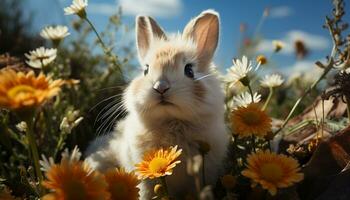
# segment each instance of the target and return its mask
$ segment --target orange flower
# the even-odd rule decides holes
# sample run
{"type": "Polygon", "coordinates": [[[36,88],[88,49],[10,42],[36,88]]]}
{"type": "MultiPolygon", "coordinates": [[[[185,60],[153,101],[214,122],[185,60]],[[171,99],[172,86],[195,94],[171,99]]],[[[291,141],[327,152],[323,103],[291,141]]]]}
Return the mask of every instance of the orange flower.
{"type": "Polygon", "coordinates": [[[232,111],[231,116],[232,126],[235,133],[236,134],[237,134],[241,137],[247,137],[253,135],[259,136],[262,137],[266,135],[267,135],[267,133],[271,131],[271,127],[272,127],[271,123],[272,121],[268,115],[263,111],[259,108],[257,104],[250,104],[246,107],[240,107],[232,111]]]}
{"type": "Polygon", "coordinates": [[[46,176],[47,180],[43,181],[42,184],[45,188],[49,189],[53,192],[46,195],[41,199],[46,200],[76,200],[80,199],[89,200],[110,200],[110,195],[107,190],[107,184],[105,180],[103,175],[93,170],[85,163],[79,160],[81,154],[80,153],[76,147],[70,156],[66,151],[62,156],[61,163],[57,164],[53,164],[53,158],[48,161],[45,157],[41,163],[44,171],[46,171],[46,176]]]}
{"type": "Polygon", "coordinates": [[[137,188],[137,186],[140,182],[132,171],[130,174],[123,169],[111,169],[104,173],[106,183],[107,181],[108,186],[108,190],[111,195],[111,200],[138,200],[139,198],[139,188],[137,188]]]}
{"type": "Polygon", "coordinates": [[[0,70],[0,107],[12,109],[29,108],[38,106],[42,104],[47,100],[52,97],[58,94],[60,87],[64,84],[64,80],[57,80],[53,81],[48,77],[41,73],[36,77],[33,71],[31,71],[25,74],[22,72],[16,72],[10,69],[0,70]]]}
{"type": "Polygon", "coordinates": [[[177,146],[173,147],[170,147],[170,148],[166,150],[162,149],[156,151],[152,151],[145,154],[143,158],[143,161],[138,164],[135,165],[137,170],[139,174],[139,177],[143,179],[149,178],[151,179],[160,177],[168,175],[171,175],[175,166],[181,162],[182,161],[176,160],[179,156],[180,156],[182,151],[181,149],[177,150],[177,146]]]}
{"type": "Polygon", "coordinates": [[[277,192],[277,188],[287,188],[295,183],[300,182],[303,178],[303,174],[299,172],[300,170],[298,161],[292,158],[285,155],[279,154],[274,153],[269,151],[261,151],[256,153],[250,154],[247,159],[247,169],[242,171],[242,175],[243,175],[253,180],[253,185],[259,184],[265,189],[269,191],[271,195],[275,195],[277,192]]]}

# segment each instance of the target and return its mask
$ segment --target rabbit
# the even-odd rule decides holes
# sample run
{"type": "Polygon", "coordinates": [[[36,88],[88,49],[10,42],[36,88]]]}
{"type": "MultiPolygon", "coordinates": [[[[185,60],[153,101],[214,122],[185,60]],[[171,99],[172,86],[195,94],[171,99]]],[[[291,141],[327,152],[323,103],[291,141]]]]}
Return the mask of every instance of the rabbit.
{"type": "MultiPolygon", "coordinates": [[[[181,33],[168,36],[152,17],[144,16],[136,16],[136,40],[139,59],[143,72],[131,81],[123,94],[123,102],[128,113],[125,118],[117,123],[113,132],[97,138],[88,148],[86,152],[86,161],[94,168],[102,171],[112,167],[121,167],[129,171],[135,170],[135,164],[142,162],[143,155],[150,150],[177,145],[183,150],[180,157],[181,163],[174,168],[173,175],[166,177],[171,196],[183,199],[185,195],[196,192],[193,176],[188,175],[186,168],[188,160],[199,153],[197,141],[202,140],[210,145],[210,150],[205,157],[205,173],[206,184],[214,185],[223,168],[223,161],[226,155],[229,141],[224,119],[224,95],[223,90],[215,72],[215,67],[212,63],[212,58],[218,45],[219,31],[219,14],[213,10],[206,10],[189,22],[181,33]]],[[[152,199],[155,180],[147,180],[141,182],[140,189],[141,199],[152,199]]]]}

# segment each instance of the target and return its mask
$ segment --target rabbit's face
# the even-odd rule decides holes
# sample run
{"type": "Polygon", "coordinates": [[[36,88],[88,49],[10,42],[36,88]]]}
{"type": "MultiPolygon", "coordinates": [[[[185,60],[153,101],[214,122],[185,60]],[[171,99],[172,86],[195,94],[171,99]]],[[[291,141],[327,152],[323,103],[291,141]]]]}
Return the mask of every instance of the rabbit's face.
{"type": "MultiPolygon", "coordinates": [[[[184,120],[190,120],[198,117],[201,113],[205,112],[212,97],[208,96],[210,89],[206,80],[204,77],[209,75],[209,67],[217,42],[218,27],[213,26],[217,33],[216,35],[209,35],[204,42],[214,42],[214,44],[205,44],[200,50],[200,44],[192,35],[196,27],[194,22],[197,22],[206,15],[199,17],[190,23],[191,28],[186,27],[184,35],[178,35],[171,38],[166,37],[163,31],[152,18],[139,17],[137,21],[137,35],[138,47],[142,69],[142,74],[135,78],[128,87],[125,97],[126,105],[129,111],[135,111],[144,118],[153,119],[169,119],[174,118],[184,120]]],[[[206,20],[212,21],[216,21],[218,26],[218,17],[211,13],[206,16],[206,20]]],[[[201,26],[196,28],[210,28],[201,26]]],[[[205,23],[206,26],[211,24],[205,23]]]]}

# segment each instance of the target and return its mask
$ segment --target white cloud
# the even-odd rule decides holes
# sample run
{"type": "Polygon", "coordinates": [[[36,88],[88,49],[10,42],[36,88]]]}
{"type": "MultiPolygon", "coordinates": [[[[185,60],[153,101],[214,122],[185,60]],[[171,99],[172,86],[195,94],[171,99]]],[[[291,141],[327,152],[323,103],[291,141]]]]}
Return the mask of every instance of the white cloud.
{"type": "Polygon", "coordinates": [[[278,7],[274,7],[270,8],[269,15],[270,17],[275,18],[282,18],[287,17],[293,14],[293,10],[290,7],[286,6],[276,6],[278,7]]]}
{"type": "MultiPolygon", "coordinates": [[[[300,40],[304,42],[306,46],[309,50],[314,51],[324,50],[330,47],[330,42],[328,38],[318,35],[313,34],[298,30],[292,30],[288,32],[287,32],[285,36],[284,37],[279,39],[280,40],[285,44],[284,48],[281,50],[281,54],[290,54],[294,53],[294,45],[295,41],[300,40]]],[[[260,42],[256,50],[261,53],[271,53],[274,49],[271,39],[265,39],[260,42]]]]}
{"type": "Polygon", "coordinates": [[[117,13],[117,8],[118,10],[117,4],[103,3],[90,3],[87,8],[88,12],[89,13],[96,14],[107,15],[111,15],[117,13]]]}
{"type": "MultiPolygon", "coordinates": [[[[291,79],[295,78],[293,77],[298,77],[303,76],[306,80],[313,81],[315,80],[322,74],[323,70],[315,64],[315,61],[305,60],[301,61],[298,61],[291,65],[286,67],[282,69],[283,74],[287,76],[291,79]]],[[[324,59],[321,59],[321,61],[324,61],[324,59]]]]}
{"type": "Polygon", "coordinates": [[[136,15],[140,14],[144,15],[148,15],[156,17],[171,17],[179,15],[181,13],[183,5],[181,0],[119,0],[119,4],[122,8],[123,12],[127,15],[136,15]]]}
{"type": "Polygon", "coordinates": [[[122,8],[123,14],[128,15],[134,16],[140,14],[145,15],[149,15],[155,17],[164,17],[164,18],[176,16],[180,14],[182,10],[183,6],[182,0],[118,0],[115,4],[111,3],[90,3],[87,8],[89,13],[96,14],[107,15],[111,15],[117,12],[119,6],[122,8]]]}

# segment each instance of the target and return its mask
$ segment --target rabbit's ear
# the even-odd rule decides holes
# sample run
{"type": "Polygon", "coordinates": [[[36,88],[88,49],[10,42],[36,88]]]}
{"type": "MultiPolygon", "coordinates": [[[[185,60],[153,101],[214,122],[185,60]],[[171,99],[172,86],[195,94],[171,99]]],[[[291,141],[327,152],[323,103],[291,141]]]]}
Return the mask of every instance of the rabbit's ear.
{"type": "Polygon", "coordinates": [[[214,53],[218,44],[219,30],[219,14],[212,10],[207,10],[202,12],[199,16],[189,22],[186,26],[183,33],[183,37],[194,40],[197,46],[197,54],[199,61],[200,66],[206,66],[210,63],[214,53]]]}
{"type": "Polygon", "coordinates": [[[147,53],[154,38],[161,38],[166,39],[166,36],[164,32],[160,26],[159,26],[155,20],[150,17],[144,16],[138,16],[136,19],[136,37],[137,47],[139,55],[140,60],[142,61],[147,53]]]}

